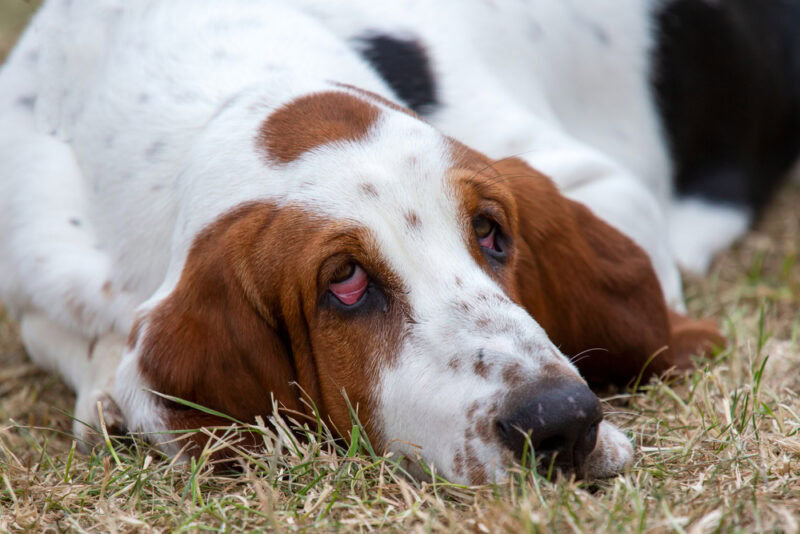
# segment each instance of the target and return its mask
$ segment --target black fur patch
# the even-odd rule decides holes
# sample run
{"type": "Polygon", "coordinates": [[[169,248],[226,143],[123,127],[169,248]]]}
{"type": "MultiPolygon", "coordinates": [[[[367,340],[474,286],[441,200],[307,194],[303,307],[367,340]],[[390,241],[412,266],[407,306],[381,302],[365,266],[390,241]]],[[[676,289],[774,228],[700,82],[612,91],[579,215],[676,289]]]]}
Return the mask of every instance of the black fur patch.
{"type": "Polygon", "coordinates": [[[358,48],[361,54],[373,67],[392,89],[398,98],[408,107],[421,115],[431,112],[437,104],[436,85],[427,53],[420,41],[403,39],[383,34],[376,34],[357,39],[358,48]]]}
{"type": "Polygon", "coordinates": [[[657,15],[659,34],[655,55],[653,79],[666,132],[669,139],[675,166],[676,191],[682,196],[692,196],[748,208],[757,213],[769,198],[800,153],[800,2],[789,0],[725,0],[714,3],[696,0],[671,0],[657,15]]]}

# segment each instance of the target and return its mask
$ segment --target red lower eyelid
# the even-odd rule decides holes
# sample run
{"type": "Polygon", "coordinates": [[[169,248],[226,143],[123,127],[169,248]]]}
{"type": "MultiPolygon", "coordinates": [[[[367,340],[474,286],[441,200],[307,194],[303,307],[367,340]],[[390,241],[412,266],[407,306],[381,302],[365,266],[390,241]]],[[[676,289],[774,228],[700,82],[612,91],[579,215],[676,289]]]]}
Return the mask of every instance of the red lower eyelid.
{"type": "Polygon", "coordinates": [[[336,283],[331,283],[329,287],[330,291],[345,305],[350,305],[354,304],[360,300],[366,290],[368,283],[368,278],[365,272],[360,266],[357,265],[352,275],[346,280],[336,283]]]}
{"type": "Polygon", "coordinates": [[[497,250],[495,240],[495,233],[493,230],[489,235],[479,240],[479,244],[481,247],[488,248],[493,250],[497,250]]]}

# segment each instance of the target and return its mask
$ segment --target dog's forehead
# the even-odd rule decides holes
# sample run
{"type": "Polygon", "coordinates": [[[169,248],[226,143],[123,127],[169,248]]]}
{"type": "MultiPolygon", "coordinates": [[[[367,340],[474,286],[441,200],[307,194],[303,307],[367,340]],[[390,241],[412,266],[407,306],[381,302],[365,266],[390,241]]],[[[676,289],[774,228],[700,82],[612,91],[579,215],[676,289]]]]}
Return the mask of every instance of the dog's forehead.
{"type": "Polygon", "coordinates": [[[463,238],[464,220],[459,188],[453,185],[454,169],[459,165],[451,141],[433,128],[410,114],[343,93],[329,93],[316,96],[314,102],[305,102],[290,120],[285,107],[273,114],[262,131],[270,166],[282,174],[285,188],[284,202],[310,207],[315,212],[365,228],[375,239],[385,259],[395,265],[406,265],[423,260],[429,266],[447,258],[447,263],[470,257],[463,238]],[[316,122],[298,126],[297,120],[316,122]],[[337,107],[326,110],[323,106],[337,107]]]}
{"type": "Polygon", "coordinates": [[[347,132],[324,128],[298,136],[297,142],[311,145],[310,136],[319,136],[320,143],[309,148],[300,156],[284,165],[287,191],[286,200],[309,206],[334,217],[359,221],[364,218],[417,219],[422,211],[431,214],[450,215],[456,205],[455,193],[450,182],[450,172],[454,164],[451,145],[445,137],[427,124],[405,113],[379,108],[374,104],[350,97],[366,108],[357,119],[368,115],[370,122],[349,123],[347,132]]]}

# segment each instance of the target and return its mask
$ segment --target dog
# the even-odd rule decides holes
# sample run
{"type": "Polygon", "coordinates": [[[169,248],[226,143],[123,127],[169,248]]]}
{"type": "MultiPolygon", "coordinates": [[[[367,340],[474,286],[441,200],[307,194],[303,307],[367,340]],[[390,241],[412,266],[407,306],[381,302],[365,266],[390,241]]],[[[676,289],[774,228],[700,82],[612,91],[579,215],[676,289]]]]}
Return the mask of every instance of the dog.
{"type": "Polygon", "coordinates": [[[496,158],[516,154],[554,179],[563,193],[583,203],[634,240],[651,256],[668,300],[675,308],[681,305],[679,275],[673,266],[676,262],[691,273],[705,274],[715,254],[739,238],[758,215],[800,155],[800,12],[797,1],[771,0],[755,3],[745,0],[579,0],[392,2],[302,0],[296,4],[348,42],[380,72],[400,100],[441,129],[496,158]]]}
{"type": "MultiPolygon", "coordinates": [[[[107,424],[138,431],[171,455],[181,454],[180,446],[159,433],[227,424],[226,420],[168,399],[174,396],[247,421],[272,412],[272,397],[290,412],[308,413],[307,399],[342,437],[350,426],[349,399],[376,449],[423,460],[452,481],[475,484],[502,480],[529,440],[544,462],[584,477],[614,476],[632,462],[632,447],[623,433],[608,422],[587,382],[620,382],[691,365],[690,357],[720,338],[714,325],[681,315],[679,292],[665,297],[670,263],[659,265],[658,212],[645,213],[653,196],[612,160],[542,123],[514,120],[514,113],[468,115],[427,121],[408,108],[376,66],[324,22],[292,3],[246,0],[105,1],[88,3],[50,0],[41,8],[0,73],[0,298],[18,320],[25,348],[35,363],[59,373],[77,393],[74,431],[82,442],[91,443],[100,403],[107,424]],[[575,171],[570,199],[524,157],[497,156],[497,152],[524,147],[518,136],[552,140],[551,166],[540,160],[543,170],[575,171]],[[499,144],[486,155],[462,143],[479,134],[499,144]],[[616,193],[634,202],[610,222],[616,193]],[[466,125],[460,136],[445,135],[459,119],[466,125]],[[630,216],[632,225],[630,237],[619,230],[630,216]],[[574,198],[598,199],[587,207],[574,198]]],[[[199,453],[206,439],[197,433],[183,455],[199,453]]],[[[469,91],[489,91],[480,75],[469,91]]]]}

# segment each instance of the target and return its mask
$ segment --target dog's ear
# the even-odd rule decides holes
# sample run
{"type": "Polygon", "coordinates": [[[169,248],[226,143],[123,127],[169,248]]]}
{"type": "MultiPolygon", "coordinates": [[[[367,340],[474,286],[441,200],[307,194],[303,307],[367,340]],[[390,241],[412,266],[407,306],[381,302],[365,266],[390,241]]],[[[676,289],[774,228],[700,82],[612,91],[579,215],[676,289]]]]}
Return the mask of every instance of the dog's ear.
{"type": "MultiPolygon", "coordinates": [[[[272,412],[272,396],[287,409],[302,410],[297,383],[302,370],[281,334],[280,315],[271,297],[257,282],[267,280],[278,292],[280,279],[276,272],[262,272],[271,265],[278,269],[280,258],[264,262],[263,242],[278,218],[264,205],[248,205],[227,214],[206,228],[195,240],[187,256],[179,280],[170,294],[142,317],[131,333],[129,344],[138,359],[139,373],[147,386],[158,392],[192,402],[249,423],[258,415],[269,416],[272,412]]],[[[228,425],[230,421],[172,402],[164,402],[166,427],[173,430],[218,425],[228,425]]]]}
{"type": "Polygon", "coordinates": [[[493,165],[511,187],[518,209],[518,257],[515,268],[515,290],[521,303],[545,330],[553,342],[567,355],[572,357],[583,376],[593,383],[627,383],[641,374],[646,377],[653,373],[661,373],[675,366],[685,368],[691,364],[687,352],[693,352],[694,343],[704,344],[707,339],[686,323],[674,333],[661,289],[650,261],[644,252],[627,237],[598,218],[586,207],[561,195],[550,180],[532,169],[520,159],[512,158],[493,165]],[[672,349],[673,337],[678,343],[677,351],[672,349]],[[688,335],[690,331],[699,336],[688,335]]]}

